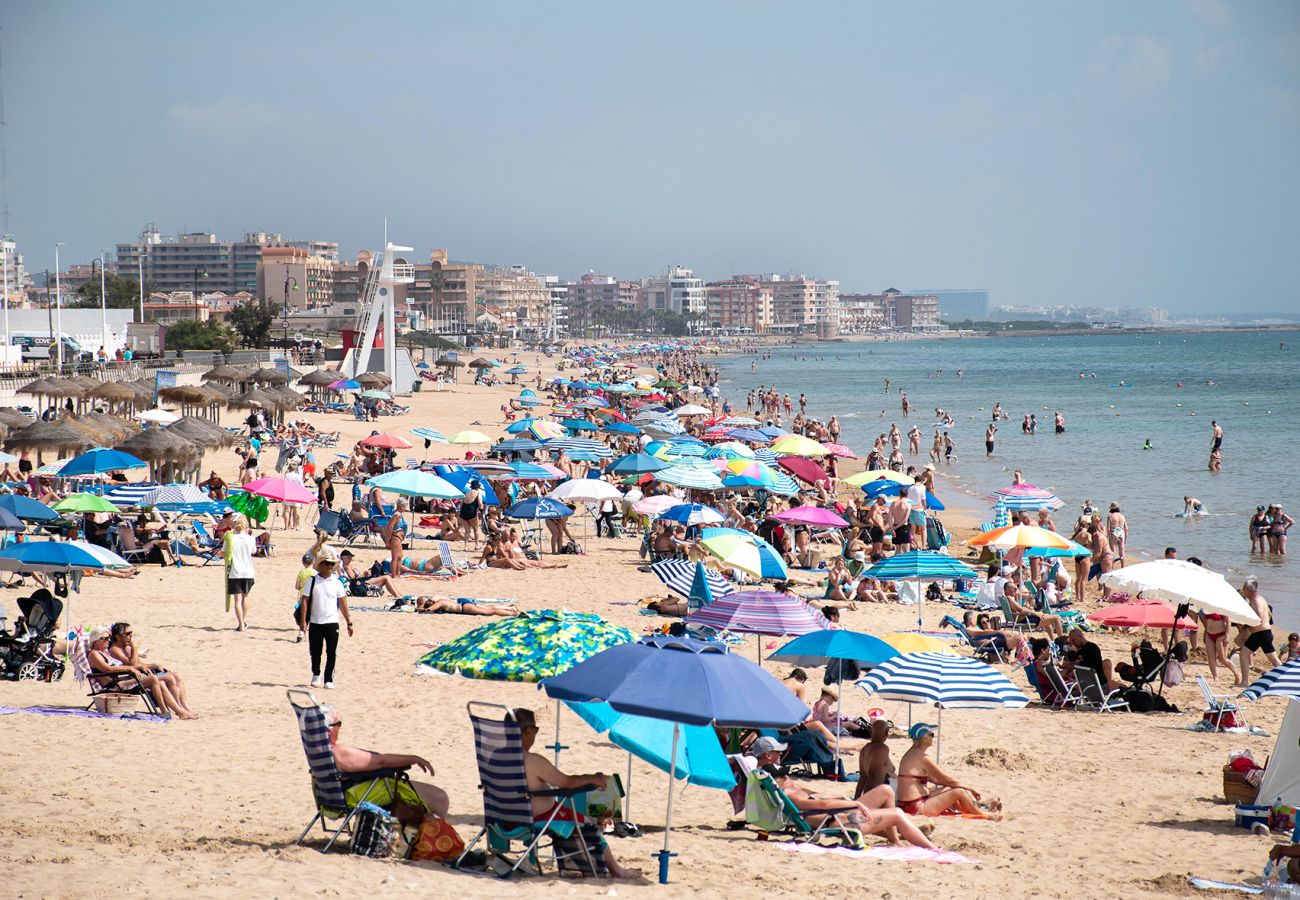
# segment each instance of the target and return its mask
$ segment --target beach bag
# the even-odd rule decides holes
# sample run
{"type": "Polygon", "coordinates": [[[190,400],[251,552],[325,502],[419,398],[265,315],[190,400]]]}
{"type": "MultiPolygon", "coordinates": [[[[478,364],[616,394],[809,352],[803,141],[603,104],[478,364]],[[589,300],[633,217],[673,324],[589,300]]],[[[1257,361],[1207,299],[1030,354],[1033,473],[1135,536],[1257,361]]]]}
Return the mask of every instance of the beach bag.
{"type": "Polygon", "coordinates": [[[396,845],[399,820],[377,805],[367,802],[358,807],[353,819],[353,831],[350,849],[351,854],[373,858],[387,858],[391,856],[396,845]]]}
{"type": "Polygon", "coordinates": [[[432,815],[424,816],[410,857],[414,861],[433,861],[456,860],[464,851],[465,845],[455,829],[444,819],[432,815]]]}

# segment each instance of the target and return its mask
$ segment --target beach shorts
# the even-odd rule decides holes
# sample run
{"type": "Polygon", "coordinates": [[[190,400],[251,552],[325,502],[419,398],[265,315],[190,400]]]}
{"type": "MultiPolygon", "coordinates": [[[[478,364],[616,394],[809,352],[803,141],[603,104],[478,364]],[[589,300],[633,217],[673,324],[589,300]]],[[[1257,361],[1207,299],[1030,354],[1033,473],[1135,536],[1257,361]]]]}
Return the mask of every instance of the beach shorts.
{"type": "Polygon", "coordinates": [[[394,779],[390,777],[371,779],[354,784],[347,788],[344,793],[345,799],[350,806],[356,806],[364,795],[366,801],[388,809],[397,797],[409,804],[424,809],[424,803],[414,789],[407,781],[398,781],[395,799],[393,788],[394,779]]]}
{"type": "Polygon", "coordinates": [[[914,508],[909,513],[908,525],[919,526],[924,526],[926,523],[926,514],[924,510],[914,508]]]}
{"type": "Polygon", "coordinates": [[[893,536],[893,544],[911,544],[911,531],[909,525],[902,525],[895,529],[893,536]]]}
{"type": "Polygon", "coordinates": [[[231,594],[248,594],[251,590],[255,580],[251,578],[227,578],[227,592],[231,594]]]}
{"type": "Polygon", "coordinates": [[[1271,653],[1275,652],[1274,638],[1271,629],[1251,634],[1244,643],[1245,648],[1258,652],[1271,653]]]}
{"type": "Polygon", "coordinates": [[[994,441],[986,441],[985,444],[987,453],[992,453],[994,449],[994,441]]]}
{"type": "Polygon", "coordinates": [[[881,526],[873,525],[868,527],[868,535],[872,543],[879,543],[883,542],[884,534],[884,530],[881,526]]]}

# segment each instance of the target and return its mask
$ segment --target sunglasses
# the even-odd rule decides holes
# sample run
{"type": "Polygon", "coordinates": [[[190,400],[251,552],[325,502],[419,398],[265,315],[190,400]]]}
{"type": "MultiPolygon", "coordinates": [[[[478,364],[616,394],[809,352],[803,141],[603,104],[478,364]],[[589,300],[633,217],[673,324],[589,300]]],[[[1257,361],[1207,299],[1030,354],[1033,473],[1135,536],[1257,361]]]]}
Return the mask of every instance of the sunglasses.
{"type": "Polygon", "coordinates": [[[330,728],[340,728],[343,723],[340,721],[336,721],[327,726],[330,728]]]}

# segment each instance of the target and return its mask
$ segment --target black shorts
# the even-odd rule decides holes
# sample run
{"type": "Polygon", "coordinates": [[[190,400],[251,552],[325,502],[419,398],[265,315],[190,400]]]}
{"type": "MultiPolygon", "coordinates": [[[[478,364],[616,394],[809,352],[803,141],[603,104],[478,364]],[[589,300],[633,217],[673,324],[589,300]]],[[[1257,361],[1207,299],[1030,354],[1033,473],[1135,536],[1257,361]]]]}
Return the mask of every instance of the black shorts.
{"type": "Polygon", "coordinates": [[[900,544],[911,544],[911,526],[905,524],[896,528],[893,533],[893,543],[897,545],[900,544]]]}
{"type": "Polygon", "coordinates": [[[1220,450],[1222,443],[1222,437],[1215,437],[1213,443],[1212,450],[1220,450]]]}
{"type": "Polygon", "coordinates": [[[1275,647],[1273,634],[1271,629],[1253,633],[1245,640],[1244,644],[1245,648],[1258,652],[1271,653],[1275,652],[1275,647]]]}
{"type": "Polygon", "coordinates": [[[254,578],[227,578],[227,592],[231,594],[246,594],[250,593],[254,583],[254,578]]]}
{"type": "Polygon", "coordinates": [[[994,449],[994,441],[986,441],[985,444],[987,453],[992,453],[994,449]]]}
{"type": "Polygon", "coordinates": [[[884,535],[884,531],[883,527],[876,525],[872,525],[867,528],[868,535],[872,543],[879,543],[883,542],[884,535]]]}

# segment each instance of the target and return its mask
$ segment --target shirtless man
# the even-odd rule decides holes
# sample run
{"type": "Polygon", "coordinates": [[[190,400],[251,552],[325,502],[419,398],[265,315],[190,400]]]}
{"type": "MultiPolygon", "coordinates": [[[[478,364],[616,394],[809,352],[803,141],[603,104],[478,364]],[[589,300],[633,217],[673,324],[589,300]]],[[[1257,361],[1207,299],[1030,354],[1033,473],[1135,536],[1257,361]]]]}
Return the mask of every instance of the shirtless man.
{"type": "MultiPolygon", "coordinates": [[[[534,714],[530,709],[519,708],[512,711],[513,718],[520,728],[525,756],[525,768],[528,790],[533,795],[531,801],[534,820],[545,822],[558,802],[554,797],[537,796],[538,792],[554,789],[574,789],[586,787],[605,789],[608,783],[608,776],[602,773],[578,775],[567,775],[559,770],[542,756],[531,751],[539,732],[534,714]]],[[[642,874],[639,870],[622,867],[596,830],[590,839],[597,844],[611,875],[620,879],[638,879],[642,874]]],[[[586,824],[585,820],[580,819],[581,824],[586,824]]]]}
{"type": "Polygon", "coordinates": [[[855,801],[869,791],[882,785],[893,786],[896,781],[896,769],[892,761],[886,741],[889,735],[889,724],[883,719],[876,719],[870,724],[870,742],[861,749],[859,756],[859,780],[854,796],[855,801]]]}
{"type": "Polygon", "coordinates": [[[1245,598],[1260,619],[1260,624],[1255,626],[1242,626],[1237,634],[1236,643],[1239,650],[1240,668],[1240,685],[1250,684],[1251,676],[1251,660],[1253,651],[1262,651],[1273,668],[1281,664],[1275,649],[1272,627],[1271,610],[1265,599],[1258,591],[1258,578],[1252,575],[1247,577],[1240,590],[1241,595],[1245,598]]]}
{"type": "Polygon", "coordinates": [[[911,543],[911,528],[909,524],[909,517],[913,507],[905,495],[900,495],[888,506],[888,525],[893,534],[892,541],[896,548],[901,547],[905,548],[911,543]]]}
{"type": "Polygon", "coordinates": [[[990,457],[993,455],[997,430],[996,424],[990,423],[986,430],[985,437],[986,457],[990,457]]]}
{"type": "Polygon", "coordinates": [[[1212,451],[1217,451],[1221,450],[1224,434],[1223,428],[1214,420],[1212,420],[1212,451]]]}

